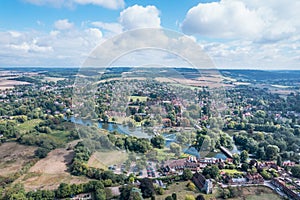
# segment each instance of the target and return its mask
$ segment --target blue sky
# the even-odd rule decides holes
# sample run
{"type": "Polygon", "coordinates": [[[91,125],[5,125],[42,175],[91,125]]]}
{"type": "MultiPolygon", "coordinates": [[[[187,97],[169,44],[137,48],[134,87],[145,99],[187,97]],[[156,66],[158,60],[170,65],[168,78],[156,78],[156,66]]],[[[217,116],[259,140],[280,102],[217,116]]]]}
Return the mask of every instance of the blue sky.
{"type": "Polygon", "coordinates": [[[208,1],[190,0],[186,1],[178,0],[89,0],[1,0],[0,5],[0,66],[79,66],[96,46],[113,36],[132,29],[152,27],[159,28],[165,28],[180,32],[194,39],[212,59],[218,68],[243,68],[266,69],[300,69],[300,26],[299,17],[300,3],[295,0],[280,1],[270,0],[261,1],[257,0],[234,0],[208,1]]]}

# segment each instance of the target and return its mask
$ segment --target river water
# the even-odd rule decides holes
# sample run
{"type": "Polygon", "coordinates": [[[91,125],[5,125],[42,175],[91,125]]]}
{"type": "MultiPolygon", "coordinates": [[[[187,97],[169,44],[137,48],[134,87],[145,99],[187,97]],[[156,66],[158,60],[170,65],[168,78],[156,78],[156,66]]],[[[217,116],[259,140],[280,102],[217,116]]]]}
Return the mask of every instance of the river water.
{"type": "MultiPolygon", "coordinates": [[[[68,118],[65,117],[65,119],[75,124],[78,124],[86,126],[91,126],[95,124],[100,128],[112,132],[112,131],[116,131],[119,133],[138,137],[139,138],[151,138],[152,136],[153,135],[147,133],[145,128],[139,127],[135,127],[131,128],[127,126],[120,124],[113,123],[99,122],[94,122],[90,120],[86,119],[76,118],[72,116],[68,118]]],[[[174,133],[163,133],[162,135],[165,139],[166,143],[165,144],[166,147],[169,147],[172,142],[176,142],[176,134],[174,133]]],[[[196,157],[200,157],[200,155],[198,151],[193,147],[188,147],[188,146],[183,149],[184,153],[195,156],[196,157]]],[[[214,154],[214,158],[219,158],[224,160],[228,157],[221,152],[214,154]]],[[[235,145],[234,144],[233,150],[230,151],[233,153],[239,153],[239,151],[235,145]]]]}

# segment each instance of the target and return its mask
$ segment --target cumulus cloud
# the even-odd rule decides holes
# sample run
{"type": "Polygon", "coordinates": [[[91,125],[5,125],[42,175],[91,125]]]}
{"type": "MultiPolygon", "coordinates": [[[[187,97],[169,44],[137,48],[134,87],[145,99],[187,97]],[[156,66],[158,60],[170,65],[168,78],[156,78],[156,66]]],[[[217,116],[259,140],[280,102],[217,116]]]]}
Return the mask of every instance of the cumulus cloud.
{"type": "Polygon", "coordinates": [[[46,52],[53,51],[52,47],[48,46],[41,46],[36,42],[38,41],[34,40],[30,42],[24,42],[21,44],[12,44],[8,46],[11,48],[17,50],[19,50],[27,52],[38,52],[42,53],[46,52]]]}
{"type": "Polygon", "coordinates": [[[107,23],[99,21],[94,21],[96,22],[92,22],[91,25],[113,33],[116,34],[117,34],[121,33],[123,28],[121,24],[117,23],[107,23]]]}
{"type": "Polygon", "coordinates": [[[206,4],[201,3],[194,7],[189,10],[184,21],[183,22],[182,27],[183,31],[189,34],[197,33],[210,36],[217,37],[226,37],[224,38],[244,36],[249,37],[257,34],[261,32],[264,25],[263,21],[257,14],[256,10],[250,10],[246,7],[244,3],[237,1],[222,0],[221,2],[206,3],[206,4]]]}
{"type": "Polygon", "coordinates": [[[90,28],[85,30],[88,35],[90,35],[90,37],[91,37],[96,41],[100,42],[100,40],[101,40],[103,36],[101,31],[99,29],[95,28],[90,28]]]}
{"type": "Polygon", "coordinates": [[[46,5],[47,5],[60,8],[61,7],[73,7],[77,4],[84,5],[91,4],[104,7],[110,9],[119,9],[124,7],[124,0],[22,0],[24,1],[32,4],[41,6],[46,5]]]}
{"type": "Polygon", "coordinates": [[[79,66],[85,59],[89,55],[90,51],[103,41],[102,32],[97,28],[92,28],[84,27],[80,29],[73,27],[73,29],[67,29],[63,31],[59,30],[54,30],[47,32],[33,30],[27,31],[4,31],[0,32],[0,46],[2,47],[0,50],[0,61],[1,65],[34,66],[79,66]]]}
{"type": "Polygon", "coordinates": [[[134,29],[139,28],[156,28],[160,27],[161,19],[160,21],[159,11],[155,6],[151,6],[151,5],[145,7],[137,5],[136,5],[129,7],[124,10],[120,13],[119,21],[120,23],[124,28],[126,30],[134,29]]]}
{"type": "Polygon", "coordinates": [[[208,68],[214,68],[213,64],[207,55],[203,53],[203,52],[199,45],[192,39],[176,32],[160,29],[147,28],[145,29],[138,29],[124,32],[124,33],[104,42],[91,53],[83,66],[88,66],[103,67],[111,64],[119,66],[145,66],[148,64],[154,64],[164,66],[180,66],[182,67],[187,66],[191,67],[191,63],[195,65],[195,67],[208,68]]]}
{"type": "Polygon", "coordinates": [[[300,8],[300,3],[292,0],[282,1],[276,1],[268,0],[264,1],[252,0],[238,0],[234,1],[228,0],[221,0],[220,2],[204,3],[200,3],[189,10],[181,26],[183,31],[188,34],[198,34],[216,38],[243,39],[247,39],[262,42],[271,42],[285,39],[295,34],[299,33],[299,28],[300,24],[298,19],[300,15],[298,11],[300,8]]]}
{"type": "Polygon", "coordinates": [[[54,23],[54,27],[59,30],[68,30],[73,28],[74,26],[74,24],[68,21],[70,20],[67,19],[61,19],[63,20],[58,20],[54,23]]]}

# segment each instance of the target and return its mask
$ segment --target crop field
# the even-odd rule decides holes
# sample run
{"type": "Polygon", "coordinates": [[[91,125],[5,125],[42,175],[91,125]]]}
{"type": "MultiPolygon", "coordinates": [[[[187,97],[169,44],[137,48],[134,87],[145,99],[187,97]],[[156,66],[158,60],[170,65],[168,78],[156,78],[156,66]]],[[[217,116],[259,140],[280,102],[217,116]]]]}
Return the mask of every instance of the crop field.
{"type": "Polygon", "coordinates": [[[0,78],[0,90],[2,90],[14,88],[15,85],[27,85],[31,83],[26,82],[13,80],[9,80],[5,78],[0,78]]]}

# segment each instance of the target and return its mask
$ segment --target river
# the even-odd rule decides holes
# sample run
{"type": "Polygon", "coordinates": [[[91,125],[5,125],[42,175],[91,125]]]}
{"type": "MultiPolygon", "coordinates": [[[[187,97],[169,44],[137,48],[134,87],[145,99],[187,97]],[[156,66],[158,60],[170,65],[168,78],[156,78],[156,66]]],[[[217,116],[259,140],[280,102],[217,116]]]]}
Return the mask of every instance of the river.
{"type": "MultiPolygon", "coordinates": [[[[99,122],[94,122],[91,120],[86,119],[76,118],[74,116],[69,117],[69,118],[65,117],[65,119],[75,124],[78,124],[86,126],[91,126],[96,123],[99,128],[104,129],[111,132],[112,131],[116,131],[119,133],[138,137],[139,138],[151,138],[152,136],[151,134],[147,133],[145,129],[141,127],[135,127],[131,128],[127,126],[120,124],[113,123],[99,122]]],[[[161,135],[165,138],[166,142],[164,146],[169,147],[172,142],[176,142],[176,134],[174,133],[164,133],[161,135]]],[[[199,153],[194,147],[190,147],[186,146],[183,150],[184,153],[192,155],[197,157],[201,157],[199,153]]],[[[225,160],[227,157],[221,152],[219,152],[214,155],[215,158],[219,158],[225,160]]],[[[235,145],[234,145],[232,150],[230,151],[233,153],[239,153],[239,151],[235,145]]]]}

